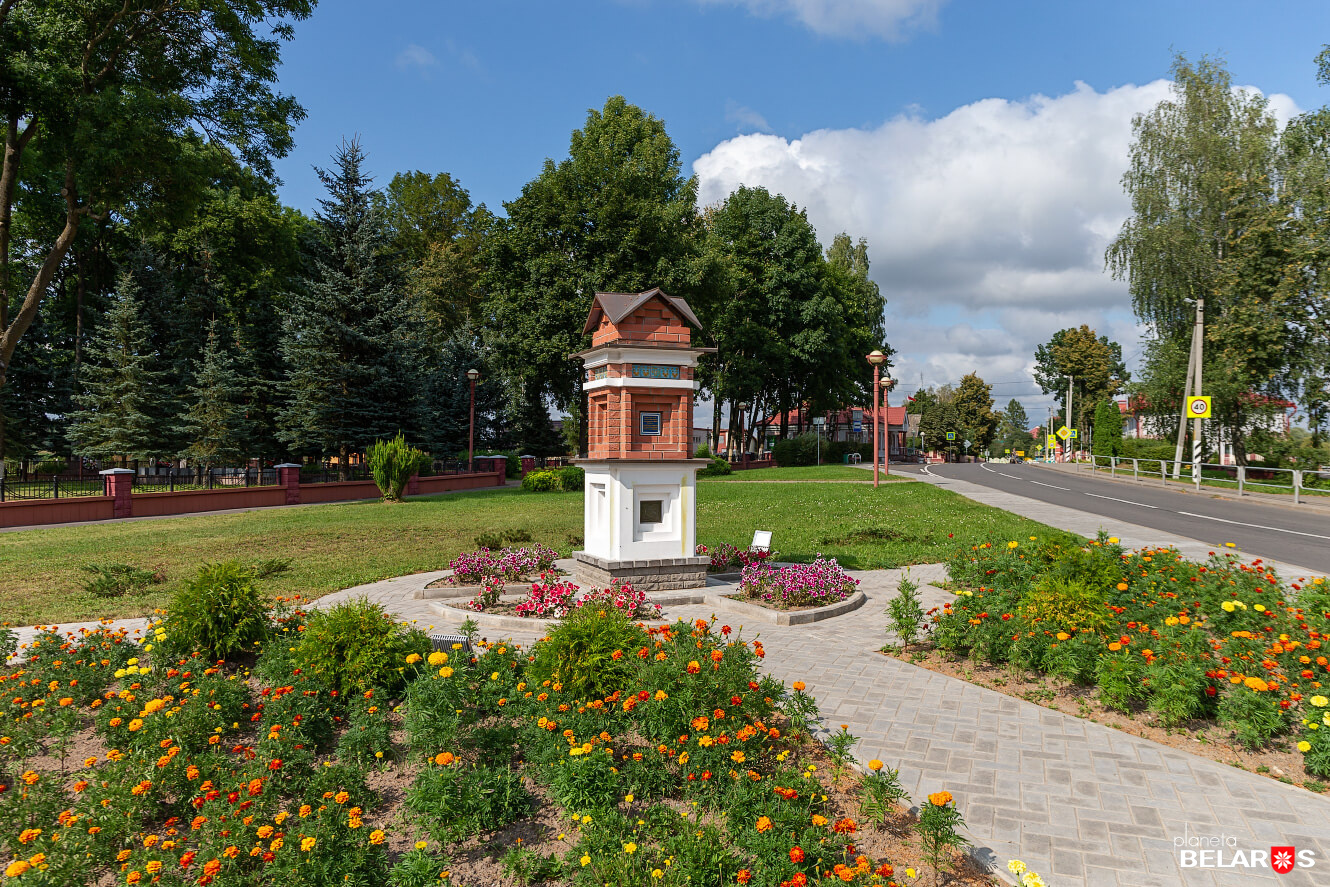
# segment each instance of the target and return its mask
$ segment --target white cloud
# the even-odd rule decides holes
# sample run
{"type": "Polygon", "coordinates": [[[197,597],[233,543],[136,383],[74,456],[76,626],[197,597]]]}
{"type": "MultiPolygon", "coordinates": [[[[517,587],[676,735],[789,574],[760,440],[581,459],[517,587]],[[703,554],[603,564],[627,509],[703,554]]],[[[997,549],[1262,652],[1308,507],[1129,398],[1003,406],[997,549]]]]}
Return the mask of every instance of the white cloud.
{"type": "MultiPolygon", "coordinates": [[[[1014,101],[996,98],[976,101],[931,121],[911,112],[871,129],[818,130],[793,140],[766,134],[743,135],[723,142],[694,162],[702,203],[720,202],[738,185],[763,186],[805,208],[825,244],[840,231],[868,238],[872,275],[887,296],[888,341],[899,351],[895,371],[910,392],[919,384],[953,383],[972,369],[989,381],[1018,382],[1028,378],[1035,348],[1058,329],[1085,323],[1120,343],[1128,357],[1137,352],[1138,332],[1125,283],[1113,281],[1104,269],[1104,250],[1131,210],[1120,181],[1127,164],[1132,117],[1168,97],[1170,83],[1162,80],[1099,92],[1080,82],[1066,95],[1014,101]]],[[[1297,111],[1290,98],[1275,95],[1270,105],[1282,121],[1297,111]]],[[[1045,402],[1031,383],[1020,389],[1032,416],[1045,402]]],[[[994,397],[1003,406],[1021,385],[994,388],[994,397]]]]}
{"type": "Polygon", "coordinates": [[[413,69],[422,73],[438,64],[437,59],[429,50],[417,44],[412,43],[398,53],[395,60],[398,68],[402,70],[409,70],[413,69]]]}
{"type": "Polygon", "coordinates": [[[935,23],[937,11],[948,0],[697,0],[702,3],[746,6],[753,13],[764,16],[791,15],[814,32],[828,35],[858,37],[872,35],[898,41],[912,30],[930,27],[935,23]]]}

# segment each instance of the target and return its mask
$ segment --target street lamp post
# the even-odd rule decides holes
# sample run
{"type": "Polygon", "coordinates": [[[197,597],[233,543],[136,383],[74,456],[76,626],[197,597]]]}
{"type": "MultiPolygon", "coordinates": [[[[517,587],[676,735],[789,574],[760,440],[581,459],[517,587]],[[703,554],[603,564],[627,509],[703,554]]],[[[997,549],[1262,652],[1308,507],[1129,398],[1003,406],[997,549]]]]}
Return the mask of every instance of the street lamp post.
{"type": "Polygon", "coordinates": [[[468,472],[474,472],[474,431],[475,409],[475,386],[481,372],[474,369],[468,369],[465,374],[469,381],[470,393],[468,467],[468,472]]]}
{"type": "Polygon", "coordinates": [[[884,435],[885,439],[883,473],[889,475],[890,453],[889,393],[895,383],[891,378],[882,379],[882,393],[884,421],[884,435]]]}
{"type": "Polygon", "coordinates": [[[873,367],[872,405],[873,437],[873,457],[874,487],[878,487],[879,477],[879,447],[878,394],[880,386],[880,368],[885,359],[885,355],[880,350],[876,349],[865,357],[873,367]]]}
{"type": "Polygon", "coordinates": [[[740,449],[740,461],[741,465],[746,466],[747,462],[747,457],[744,433],[744,417],[750,405],[746,402],[741,402],[736,406],[739,412],[738,429],[738,441],[740,449]]]}

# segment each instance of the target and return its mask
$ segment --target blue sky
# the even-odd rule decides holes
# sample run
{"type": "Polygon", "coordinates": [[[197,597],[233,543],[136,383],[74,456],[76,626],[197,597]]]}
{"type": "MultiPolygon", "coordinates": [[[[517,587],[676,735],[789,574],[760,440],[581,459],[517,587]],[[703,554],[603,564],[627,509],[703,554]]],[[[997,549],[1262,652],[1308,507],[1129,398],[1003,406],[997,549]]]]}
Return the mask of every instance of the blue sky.
{"type": "Polygon", "coordinates": [[[1223,55],[1237,83],[1261,90],[1280,117],[1330,103],[1330,89],[1316,85],[1313,57],[1330,38],[1330,8],[1323,2],[994,2],[990,0],[631,0],[587,2],[381,0],[373,4],[323,0],[285,51],[281,86],[308,109],[293,153],[278,165],[284,200],[308,211],[320,195],[312,165],[323,165],[342,137],[359,133],[381,185],[402,170],[447,171],[496,212],[539,172],[543,159],[566,157],[569,133],[610,95],[619,94],[664,120],[706,202],[721,200],[737,183],[768,186],[807,208],[825,243],[840,230],[868,238],[874,277],[888,296],[888,340],[900,352],[896,370],[907,388],[953,381],[972,369],[994,383],[999,406],[1016,395],[1037,422],[1049,402],[1028,379],[1034,346],[1059,328],[1086,323],[1121,342],[1130,359],[1140,351],[1125,286],[1102,273],[1102,249],[1128,212],[1120,184],[1133,115],[1165,97],[1171,53],[1223,55]]]}

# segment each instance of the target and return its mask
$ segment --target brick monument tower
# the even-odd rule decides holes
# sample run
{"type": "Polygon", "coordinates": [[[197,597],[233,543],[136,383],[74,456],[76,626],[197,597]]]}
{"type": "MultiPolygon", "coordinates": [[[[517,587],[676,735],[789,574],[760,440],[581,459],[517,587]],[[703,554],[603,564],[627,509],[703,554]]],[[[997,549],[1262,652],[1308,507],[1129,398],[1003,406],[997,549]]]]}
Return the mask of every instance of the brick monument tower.
{"type": "Polygon", "coordinates": [[[648,591],[704,586],[709,558],[696,556],[696,473],[708,460],[690,458],[695,366],[699,355],[716,349],[691,346],[691,326],[701,326],[687,303],[656,288],[638,294],[596,293],[584,331],[592,335],[592,348],[572,356],[583,360],[589,414],[588,457],[576,462],[585,469],[584,522],[585,551],[574,552],[576,582],[584,587],[606,587],[616,578],[648,591]]]}

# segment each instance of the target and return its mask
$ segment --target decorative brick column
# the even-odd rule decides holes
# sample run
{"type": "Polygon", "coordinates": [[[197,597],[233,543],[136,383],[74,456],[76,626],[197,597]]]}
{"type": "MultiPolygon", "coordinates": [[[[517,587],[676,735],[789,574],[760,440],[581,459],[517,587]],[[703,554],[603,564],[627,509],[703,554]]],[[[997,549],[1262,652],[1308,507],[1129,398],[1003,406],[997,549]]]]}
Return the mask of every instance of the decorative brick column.
{"type": "Polygon", "coordinates": [[[104,495],[113,498],[113,517],[118,518],[133,517],[132,496],[132,485],[134,472],[129,469],[118,468],[103,470],[99,472],[104,478],[104,495]]]}
{"type": "Polygon", "coordinates": [[[290,505],[299,504],[301,500],[299,474],[301,466],[296,463],[284,463],[274,466],[278,472],[280,485],[285,487],[285,504],[290,505]]]}

